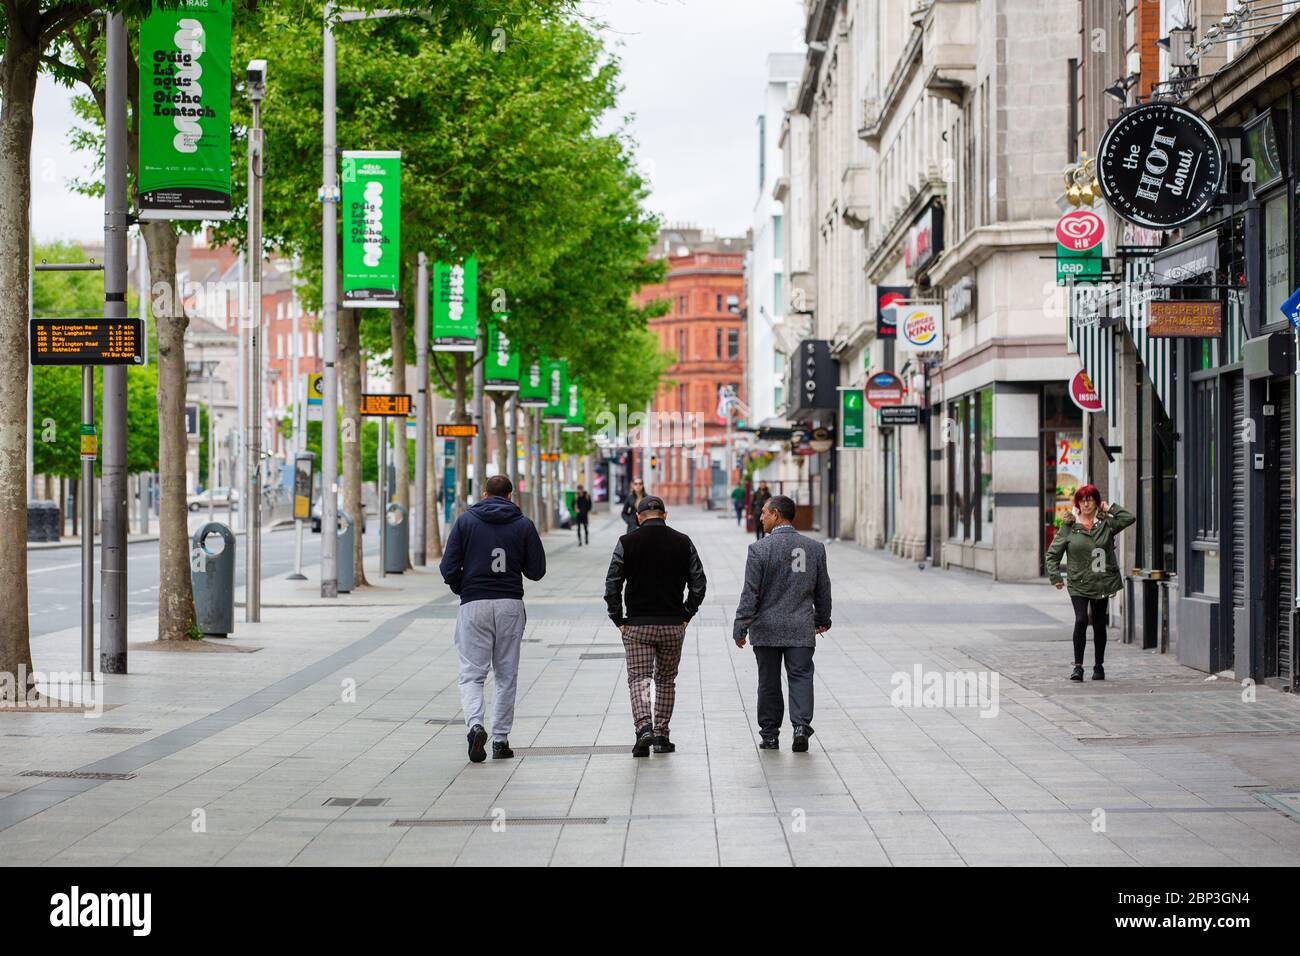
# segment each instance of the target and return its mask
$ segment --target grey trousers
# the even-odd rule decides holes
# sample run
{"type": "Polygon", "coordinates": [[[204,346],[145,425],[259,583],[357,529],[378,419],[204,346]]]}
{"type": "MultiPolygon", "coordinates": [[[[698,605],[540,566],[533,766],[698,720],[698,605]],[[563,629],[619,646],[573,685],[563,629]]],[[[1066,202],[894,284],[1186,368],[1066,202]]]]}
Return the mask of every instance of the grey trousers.
{"type": "Polygon", "coordinates": [[[782,663],[784,663],[789,689],[791,723],[793,727],[805,727],[811,732],[814,699],[813,686],[814,667],[813,662],[815,646],[753,646],[758,668],[758,691],[757,714],[761,737],[772,739],[778,738],[784,715],[784,701],[782,691],[782,663]]]}
{"type": "Polygon", "coordinates": [[[469,602],[460,606],[455,627],[455,642],[460,658],[459,683],[463,711],[467,728],[484,723],[484,683],[490,667],[494,675],[491,730],[494,740],[505,741],[512,727],[515,707],[519,658],[526,621],[524,602],[518,599],[489,599],[469,602]]]}

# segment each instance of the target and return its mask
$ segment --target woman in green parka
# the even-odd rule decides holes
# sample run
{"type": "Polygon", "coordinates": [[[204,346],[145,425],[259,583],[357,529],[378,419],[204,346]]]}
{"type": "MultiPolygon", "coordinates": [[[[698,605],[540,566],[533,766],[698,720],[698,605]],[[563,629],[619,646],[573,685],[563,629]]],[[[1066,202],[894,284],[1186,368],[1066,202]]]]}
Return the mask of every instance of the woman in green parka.
{"type": "Polygon", "coordinates": [[[1079,487],[1074,496],[1074,514],[1064,517],[1047,552],[1046,562],[1049,579],[1058,590],[1067,586],[1075,614],[1073,637],[1074,665],[1070,680],[1083,681],[1083,659],[1089,619],[1093,628],[1095,662],[1093,680],[1104,680],[1104,657],[1109,597],[1121,589],[1122,583],[1114,550],[1114,539],[1119,532],[1135,522],[1135,517],[1118,505],[1103,503],[1098,489],[1090,484],[1079,487]],[[1061,566],[1064,555],[1067,584],[1062,580],[1061,566]]]}

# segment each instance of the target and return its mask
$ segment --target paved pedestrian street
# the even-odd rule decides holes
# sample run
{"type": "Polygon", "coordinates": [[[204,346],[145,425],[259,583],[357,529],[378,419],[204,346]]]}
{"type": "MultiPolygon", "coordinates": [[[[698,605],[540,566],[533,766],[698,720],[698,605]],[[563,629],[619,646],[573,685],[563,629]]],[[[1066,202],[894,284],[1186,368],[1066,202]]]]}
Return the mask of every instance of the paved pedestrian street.
{"type": "MultiPolygon", "coordinates": [[[[621,643],[601,600],[605,567],[622,522],[595,514],[589,549],[561,530],[547,535],[548,574],[529,589],[512,760],[468,763],[452,636],[456,604],[431,568],[373,581],[375,587],[327,604],[314,583],[267,582],[262,622],[182,652],[148,649],[155,622],[133,618],[130,675],[108,678],[105,712],[94,720],[70,712],[0,713],[0,829],[5,830],[5,864],[115,865],[652,865],[1252,865],[1300,863],[1300,701],[1269,688],[1245,689],[1111,639],[1105,683],[1070,684],[1069,601],[1046,584],[1007,585],[965,572],[926,568],[848,543],[828,543],[835,621],[817,649],[815,732],[809,754],[792,754],[788,724],[778,752],[757,749],[755,656],[729,640],[749,535],[718,514],[681,507],[668,520],[696,541],[708,576],[708,597],[688,632],[671,729],[677,752],[636,760],[621,643]],[[126,775],[124,780],[28,776],[33,771],[126,775]]],[[[34,642],[38,668],[76,670],[77,633],[69,629],[34,642]]]]}

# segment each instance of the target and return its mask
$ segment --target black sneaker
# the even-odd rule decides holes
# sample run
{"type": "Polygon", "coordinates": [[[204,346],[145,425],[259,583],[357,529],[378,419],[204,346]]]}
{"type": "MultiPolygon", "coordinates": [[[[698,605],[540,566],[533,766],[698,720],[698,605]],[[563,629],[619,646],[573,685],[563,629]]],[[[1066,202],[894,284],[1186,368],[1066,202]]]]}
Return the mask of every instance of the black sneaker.
{"type": "Polygon", "coordinates": [[[513,750],[511,749],[508,741],[494,741],[492,745],[492,755],[493,759],[509,759],[515,756],[513,750]]]}
{"type": "Polygon", "coordinates": [[[762,737],[760,740],[759,749],[766,750],[779,750],[779,738],[774,738],[762,737]]]}
{"type": "Polygon", "coordinates": [[[1068,680],[1080,682],[1084,680],[1084,674],[1082,665],[1075,665],[1068,680]]]}
{"type": "Polygon", "coordinates": [[[655,739],[652,728],[648,725],[638,730],[636,740],[631,754],[635,757],[647,757],[650,752],[651,746],[655,739]]]}
{"type": "Polygon", "coordinates": [[[1093,669],[1092,678],[1095,681],[1105,681],[1105,676],[1104,667],[1101,665],[1095,665],[1093,669]]]}
{"type": "Polygon", "coordinates": [[[468,752],[470,761],[474,763],[483,762],[486,758],[486,751],[485,746],[489,736],[481,724],[475,724],[469,731],[467,735],[468,743],[468,752]]]}
{"type": "Polygon", "coordinates": [[[792,745],[792,752],[801,753],[806,753],[808,750],[808,740],[811,735],[811,731],[807,728],[803,727],[796,727],[794,731],[792,745]]]}
{"type": "Polygon", "coordinates": [[[675,746],[670,740],[669,735],[656,735],[654,739],[653,750],[655,754],[671,753],[675,752],[675,746]]]}

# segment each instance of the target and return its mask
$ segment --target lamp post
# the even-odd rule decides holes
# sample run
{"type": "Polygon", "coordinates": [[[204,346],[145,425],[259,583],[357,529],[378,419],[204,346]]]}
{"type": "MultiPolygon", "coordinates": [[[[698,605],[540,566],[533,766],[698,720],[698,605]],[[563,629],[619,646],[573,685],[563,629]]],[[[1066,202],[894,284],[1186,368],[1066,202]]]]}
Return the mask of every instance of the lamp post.
{"type": "Polygon", "coordinates": [[[247,69],[247,92],[252,106],[252,124],[248,136],[248,236],[251,288],[249,334],[249,419],[247,423],[247,457],[246,461],[245,620],[251,623],[260,622],[261,518],[260,500],[262,467],[261,454],[262,416],[261,315],[262,246],[261,219],[263,148],[261,121],[261,105],[266,93],[266,60],[256,59],[249,62],[247,69]]]}

